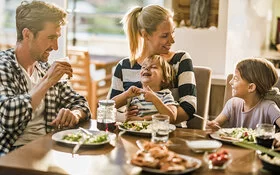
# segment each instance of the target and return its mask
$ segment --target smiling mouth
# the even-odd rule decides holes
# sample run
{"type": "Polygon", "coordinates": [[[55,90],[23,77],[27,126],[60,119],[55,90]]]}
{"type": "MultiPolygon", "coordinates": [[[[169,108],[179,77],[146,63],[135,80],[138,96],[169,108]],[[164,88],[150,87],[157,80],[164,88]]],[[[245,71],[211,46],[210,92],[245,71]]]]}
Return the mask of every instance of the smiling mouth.
{"type": "Polygon", "coordinates": [[[151,74],[149,73],[143,73],[142,76],[151,76],[151,74]]]}

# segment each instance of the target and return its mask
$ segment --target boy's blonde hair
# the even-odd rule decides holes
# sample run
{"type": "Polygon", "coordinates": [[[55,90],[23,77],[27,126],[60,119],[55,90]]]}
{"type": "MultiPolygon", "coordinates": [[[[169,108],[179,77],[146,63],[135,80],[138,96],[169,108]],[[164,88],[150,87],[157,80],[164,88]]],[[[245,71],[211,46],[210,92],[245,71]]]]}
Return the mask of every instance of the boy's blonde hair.
{"type": "Polygon", "coordinates": [[[135,7],[128,12],[123,18],[122,21],[124,30],[129,40],[130,52],[130,61],[132,65],[134,65],[136,61],[136,56],[140,50],[143,44],[142,40],[141,39],[141,30],[144,29],[150,36],[157,29],[158,25],[167,20],[173,17],[173,14],[168,10],[158,5],[149,5],[145,7],[135,7]]]}
{"type": "Polygon", "coordinates": [[[162,82],[161,87],[161,89],[169,89],[174,87],[175,71],[174,69],[162,56],[158,55],[152,55],[154,56],[147,57],[144,61],[143,63],[146,62],[158,61],[162,69],[163,74],[163,78],[164,82],[162,82]]]}
{"type": "Polygon", "coordinates": [[[248,59],[241,60],[236,66],[236,68],[240,73],[241,78],[249,82],[250,83],[254,83],[256,86],[257,93],[262,97],[264,97],[267,92],[277,83],[278,79],[278,74],[273,64],[266,59],[262,58],[246,58],[248,59]]]}

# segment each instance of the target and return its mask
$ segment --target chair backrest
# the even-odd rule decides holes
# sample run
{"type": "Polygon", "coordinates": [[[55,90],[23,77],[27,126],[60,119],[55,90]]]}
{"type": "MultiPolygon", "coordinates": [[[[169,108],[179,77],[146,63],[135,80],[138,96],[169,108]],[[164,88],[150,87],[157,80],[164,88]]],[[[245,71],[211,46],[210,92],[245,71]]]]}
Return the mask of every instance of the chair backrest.
{"type": "Polygon", "coordinates": [[[90,74],[90,57],[88,51],[80,48],[76,48],[72,47],[74,48],[68,48],[67,51],[67,55],[69,58],[73,71],[73,76],[70,80],[71,85],[73,89],[86,98],[88,102],[90,107],[92,106],[92,82],[90,74]]]}
{"type": "Polygon", "coordinates": [[[224,102],[223,105],[224,103],[223,107],[227,101],[232,97],[232,89],[230,84],[229,83],[233,76],[233,74],[228,74],[226,81],[225,90],[224,98],[224,102]]]}
{"type": "Polygon", "coordinates": [[[194,72],[196,81],[197,95],[197,111],[196,113],[204,118],[204,120],[201,119],[196,117],[187,122],[187,127],[189,128],[200,129],[204,130],[206,126],[206,122],[208,118],[209,104],[210,97],[211,81],[212,70],[210,68],[206,67],[198,66],[194,66],[194,72]]]}

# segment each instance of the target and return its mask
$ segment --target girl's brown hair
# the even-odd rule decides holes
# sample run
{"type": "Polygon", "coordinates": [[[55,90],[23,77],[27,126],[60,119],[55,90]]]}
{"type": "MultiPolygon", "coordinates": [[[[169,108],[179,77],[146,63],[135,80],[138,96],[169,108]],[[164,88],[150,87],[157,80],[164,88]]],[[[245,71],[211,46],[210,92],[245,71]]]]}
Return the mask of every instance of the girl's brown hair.
{"type": "Polygon", "coordinates": [[[278,74],[273,64],[267,60],[263,58],[250,58],[242,60],[236,65],[236,68],[240,73],[241,78],[249,82],[250,83],[254,83],[256,86],[257,93],[262,97],[277,83],[278,79],[278,74]]]}

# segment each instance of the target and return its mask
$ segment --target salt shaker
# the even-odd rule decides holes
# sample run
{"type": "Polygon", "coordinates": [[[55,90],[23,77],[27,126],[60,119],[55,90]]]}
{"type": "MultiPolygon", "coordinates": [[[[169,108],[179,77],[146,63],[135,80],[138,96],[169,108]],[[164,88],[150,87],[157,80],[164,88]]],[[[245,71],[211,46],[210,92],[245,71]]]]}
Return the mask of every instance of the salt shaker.
{"type": "Polygon", "coordinates": [[[115,101],[113,100],[100,100],[99,102],[99,106],[97,110],[97,128],[100,130],[109,131],[113,132],[116,128],[115,123],[116,125],[116,117],[115,119],[116,114],[115,101]]]}

